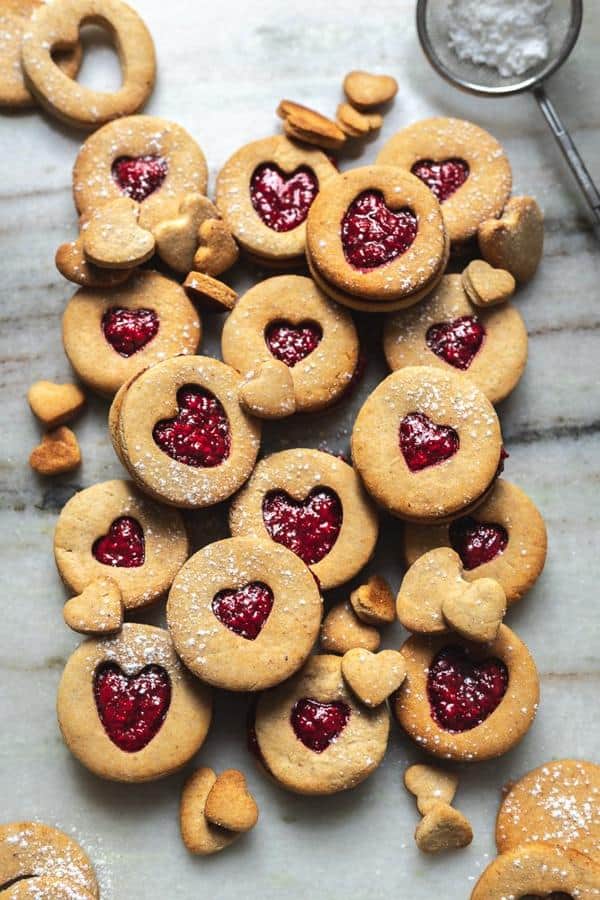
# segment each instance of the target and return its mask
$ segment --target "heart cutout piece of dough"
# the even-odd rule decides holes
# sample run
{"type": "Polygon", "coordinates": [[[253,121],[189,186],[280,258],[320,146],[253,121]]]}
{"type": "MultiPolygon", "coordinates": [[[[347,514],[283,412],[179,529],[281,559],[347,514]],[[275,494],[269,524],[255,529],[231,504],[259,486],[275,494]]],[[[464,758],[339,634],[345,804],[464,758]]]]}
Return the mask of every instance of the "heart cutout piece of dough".
{"type": "Polygon", "coordinates": [[[210,823],[234,832],[247,832],[257,824],[259,812],[257,805],[253,797],[248,790],[245,776],[237,770],[231,769],[223,772],[218,776],[207,797],[205,808],[205,816],[210,823]]]}
{"type": "Polygon", "coordinates": [[[515,291],[516,283],[511,273],[504,269],[495,268],[483,260],[473,260],[462,272],[462,285],[469,298],[477,307],[488,307],[501,304],[509,300],[515,291]]]}
{"type": "Polygon", "coordinates": [[[121,630],[123,623],[124,609],[121,592],[116,581],[109,577],[100,577],[89,584],[80,595],[72,598],[65,604],[63,612],[64,620],[68,627],[81,634],[97,635],[115,634],[121,630]]]}
{"type": "Polygon", "coordinates": [[[452,804],[458,785],[458,776],[452,773],[428,764],[416,764],[409,767],[404,773],[404,783],[407,790],[415,796],[419,812],[424,816],[434,804],[442,802],[448,804],[452,804]]]}
{"type": "Polygon", "coordinates": [[[199,244],[199,231],[203,223],[210,219],[215,219],[219,214],[213,203],[206,197],[200,194],[192,193],[185,196],[179,207],[179,215],[175,218],[160,222],[154,229],[157,251],[163,261],[175,271],[181,273],[188,273],[193,267],[195,254],[199,244]]]}
{"type": "Polygon", "coordinates": [[[289,367],[283,362],[276,360],[264,362],[260,367],[257,372],[252,374],[241,384],[239,392],[239,401],[242,407],[250,414],[262,419],[278,419],[292,415],[296,410],[296,404],[293,380],[289,367]]]}
{"type": "Polygon", "coordinates": [[[443,617],[450,627],[465,639],[483,643],[494,640],[505,615],[507,606],[506,596],[502,587],[496,580],[489,578],[481,578],[471,583],[464,592],[445,598],[442,607],[443,617]]]}
{"type": "Polygon", "coordinates": [[[342,675],[354,693],[362,703],[370,708],[375,708],[385,701],[388,697],[400,687],[406,676],[406,668],[402,655],[395,650],[384,650],[375,654],[361,648],[355,648],[348,651],[342,659],[342,675]]]}
{"type": "Polygon", "coordinates": [[[83,226],[81,235],[85,255],[88,261],[101,268],[118,269],[128,269],[143,264],[153,255],[155,248],[155,239],[152,233],[138,226],[140,207],[137,202],[129,198],[121,197],[106,203],[94,210],[87,223],[83,226]]]}

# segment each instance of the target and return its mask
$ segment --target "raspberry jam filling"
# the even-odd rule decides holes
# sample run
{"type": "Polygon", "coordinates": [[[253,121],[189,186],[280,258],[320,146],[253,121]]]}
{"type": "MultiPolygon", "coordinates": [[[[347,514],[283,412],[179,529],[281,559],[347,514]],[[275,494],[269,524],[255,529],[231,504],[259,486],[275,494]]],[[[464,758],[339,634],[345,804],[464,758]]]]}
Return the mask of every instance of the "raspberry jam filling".
{"type": "Polygon", "coordinates": [[[356,197],[347,210],[342,220],[341,229],[342,244],[345,257],[349,264],[360,270],[367,270],[385,265],[404,253],[414,241],[418,230],[417,218],[409,208],[402,208],[395,213],[386,206],[382,192],[375,190],[367,190],[356,197]]]}
{"type": "Polygon", "coordinates": [[[179,412],[175,418],[160,421],[154,426],[153,433],[154,440],[161,450],[173,459],[188,466],[208,468],[218,466],[229,457],[231,442],[228,418],[220,401],[209,391],[196,385],[189,384],[182,387],[177,393],[179,412]]]}
{"type": "Polygon", "coordinates": [[[291,724],[298,739],[309,749],[316,753],[320,753],[327,749],[339,736],[349,721],[351,710],[348,705],[340,701],[326,703],[307,698],[301,698],[295,703],[291,713],[291,724]]]}
{"type": "Polygon", "coordinates": [[[212,602],[212,610],[217,619],[226,627],[238,635],[248,640],[256,640],[270,614],[274,600],[272,592],[266,584],[259,582],[251,582],[236,590],[226,589],[216,594],[212,602]]]}
{"type": "Polygon", "coordinates": [[[277,232],[286,232],[294,229],[303,223],[318,192],[319,186],[317,177],[309,167],[301,166],[290,174],[285,174],[275,163],[264,163],[257,167],[252,176],[250,183],[250,195],[253,208],[266,226],[277,232]]]}
{"type": "Polygon", "coordinates": [[[124,156],[114,160],[112,167],[112,176],[123,194],[138,202],[142,202],[154,192],[160,188],[167,174],[168,168],[166,159],[159,156],[146,155],[137,158],[124,156]]]}
{"type": "Polygon", "coordinates": [[[426,343],[430,350],[437,356],[452,366],[463,371],[468,369],[482,344],[486,333],[485,329],[476,316],[462,316],[451,321],[436,323],[430,326],[426,334],[426,343]]]}
{"type": "Polygon", "coordinates": [[[111,307],[104,313],[101,324],[104,336],[118,354],[127,358],[140,350],[155,337],[159,329],[159,320],[154,310],[145,308],[129,309],[118,307],[111,307]]]}
{"type": "Polygon", "coordinates": [[[415,472],[443,462],[453,456],[459,450],[459,435],[451,426],[434,424],[425,414],[418,412],[413,412],[404,417],[400,425],[399,434],[399,446],[410,471],[415,472]]]}
{"type": "Polygon", "coordinates": [[[458,646],[451,646],[443,649],[436,655],[429,667],[427,679],[427,691],[433,719],[443,729],[450,732],[463,732],[478,726],[490,716],[500,703],[506,692],[508,684],[508,671],[501,659],[493,658],[477,661],[473,659],[465,648],[458,646]]]}
{"type": "Polygon", "coordinates": [[[506,530],[502,525],[495,523],[479,522],[468,516],[457,519],[450,524],[449,531],[449,537],[452,548],[458,553],[466,570],[472,570],[485,563],[489,562],[505,551],[509,538],[506,530]]]}
{"type": "Polygon", "coordinates": [[[440,204],[447,199],[466,181],[469,175],[469,166],[465,161],[459,158],[451,158],[439,163],[426,159],[417,161],[412,167],[411,171],[415,175],[429,187],[440,204]]]}
{"type": "Polygon", "coordinates": [[[143,529],[135,518],[127,516],[122,516],[113,521],[107,534],[97,539],[93,544],[92,553],[98,562],[112,567],[133,568],[143,566],[145,559],[145,541],[143,529]]]}
{"type": "Polygon", "coordinates": [[[94,677],[94,694],[99,717],[108,736],[115,745],[125,752],[132,753],[142,750],[156,735],[163,724],[171,702],[171,685],[169,676],[165,669],[157,665],[148,665],[135,675],[128,675],[115,663],[106,663],[97,670],[94,677]]]}
{"type": "Polygon", "coordinates": [[[321,327],[317,323],[310,321],[304,321],[296,325],[284,320],[271,322],[265,332],[265,340],[269,350],[273,356],[291,368],[304,359],[317,348],[323,336],[321,327]]]}
{"type": "Polygon", "coordinates": [[[296,501],[285,492],[280,490],[267,493],[263,501],[262,513],[265,526],[271,538],[291,550],[308,565],[316,564],[329,553],[338,538],[342,522],[342,506],[336,493],[328,488],[314,488],[303,501],[296,501]]]}

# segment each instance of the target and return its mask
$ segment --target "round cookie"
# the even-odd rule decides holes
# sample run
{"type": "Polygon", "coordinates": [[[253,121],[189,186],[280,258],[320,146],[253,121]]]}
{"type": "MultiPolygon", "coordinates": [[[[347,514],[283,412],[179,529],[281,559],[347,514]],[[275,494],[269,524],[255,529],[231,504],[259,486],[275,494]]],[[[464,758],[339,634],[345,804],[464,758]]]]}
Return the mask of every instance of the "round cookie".
{"type": "Polygon", "coordinates": [[[547,535],[544,520],[531,499],[517,486],[501,478],[495,483],[489,495],[477,509],[451,523],[426,527],[407,523],[404,529],[404,553],[408,566],[425,553],[437,547],[452,547],[461,557],[465,569],[463,577],[467,580],[492,577],[502,585],[509,604],[516,602],[531,588],[543,570],[547,549],[547,535]]]}
{"type": "Polygon", "coordinates": [[[54,537],[55,560],[61,578],[72,591],[79,594],[95,579],[108,576],[117,581],[126,610],[149,605],[165,594],[188,555],[188,540],[183,519],[178,511],[162,507],[139,492],[130,481],[113,480],[94,485],[75,494],[63,508],[57,522],[54,537]]]}
{"type": "Polygon", "coordinates": [[[76,898],[83,900],[92,900],[99,897],[99,889],[93,867],[86,853],[72,838],[56,828],[37,822],[14,822],[0,825],[0,891],[2,898],[47,898],[53,900],[76,898]],[[31,886],[31,893],[26,891],[31,886]]]}
{"type": "Polygon", "coordinates": [[[210,694],[207,688],[191,678],[179,661],[168,633],[164,629],[127,622],[116,637],[86,640],[76,649],[67,662],[58,688],[57,711],[59,724],[65,743],[81,763],[97,775],[110,780],[126,782],[143,782],[163,777],[183,767],[203,744],[209,728],[212,711],[210,694]]]}
{"type": "Polygon", "coordinates": [[[483,129],[467,121],[452,118],[436,117],[416,122],[396,133],[382,148],[377,158],[377,164],[397,167],[418,177],[429,187],[441,204],[444,222],[452,243],[464,243],[475,235],[479,224],[485,220],[498,217],[510,195],[512,180],[511,168],[507,157],[498,141],[483,129]]]}
{"type": "Polygon", "coordinates": [[[312,280],[301,276],[290,275],[270,278],[257,284],[241,297],[225,322],[222,334],[222,353],[224,361],[244,375],[256,370],[263,363],[277,359],[289,366],[293,382],[297,412],[312,412],[324,409],[336,402],[348,387],[359,359],[359,343],[356,329],[350,315],[332,302],[317,288],[312,280]]]}
{"type": "Polygon", "coordinates": [[[312,656],[305,666],[294,678],[274,689],[259,696],[256,708],[255,723],[256,748],[268,773],[285,788],[296,793],[310,795],[331,794],[354,787],[364,780],[378,767],[386,751],[389,732],[389,713],[385,703],[372,710],[360,704],[346,685],[342,676],[342,658],[331,655],[312,656]]]}
{"type": "Polygon", "coordinates": [[[235,238],[245,252],[262,264],[294,265],[302,258],[305,248],[306,220],[310,206],[318,192],[338,172],[324,152],[294,143],[281,134],[253,142],[242,147],[225,163],[218,176],[216,190],[216,204],[235,238]]]}
{"type": "Polygon", "coordinates": [[[295,552],[310,568],[324,591],[339,586],[354,577],[369,560],[374,550],[378,534],[378,518],[361,485],[360,480],[350,465],[328,453],[312,449],[293,449],[272,454],[259,462],[249,482],[235,498],[230,508],[229,523],[232,535],[253,535],[282,544],[295,552]]]}
{"type": "Polygon", "coordinates": [[[201,337],[201,324],[199,316],[180,285],[156,272],[144,270],[135,274],[125,286],[111,290],[87,288],[79,289],[68,303],[63,316],[63,342],[66,354],[78,377],[92,389],[105,396],[113,396],[123,383],[142,370],[166,358],[196,353],[201,337]]]}
{"type": "Polygon", "coordinates": [[[220,688],[236,691],[256,691],[274,686],[294,674],[307,658],[318,636],[322,613],[322,601],[318,587],[308,568],[291,551],[272,542],[248,537],[236,537],[210,544],[192,556],[179,573],[171,588],[167,608],[168,627],[177,653],[188,668],[203,681],[220,688]]]}
{"type": "Polygon", "coordinates": [[[394,713],[401,726],[422,749],[438,757],[460,761],[477,761],[495,758],[504,754],[521,740],[533,722],[539,699],[539,681],[536,666],[525,644],[506,625],[501,625],[496,639],[484,645],[471,643],[455,635],[428,636],[412,635],[400,650],[406,665],[407,675],[393,702],[394,713]]]}
{"type": "Polygon", "coordinates": [[[416,177],[388,166],[368,166],[336,175],[325,184],[312,205],[307,220],[306,249],[309,268],[319,287],[344,305],[368,311],[390,311],[416,303],[440,281],[448,258],[448,243],[439,205],[429,190],[416,177]]]}
{"type": "Polygon", "coordinates": [[[416,306],[389,315],[384,328],[383,347],[388,364],[393,371],[409,366],[427,365],[442,369],[473,380],[493,404],[499,403],[515,388],[524,370],[527,358],[527,332],[523,319],[515,307],[508,303],[487,309],[475,306],[464,291],[460,274],[445,275],[437,288],[416,306]]]}
{"type": "Polygon", "coordinates": [[[514,849],[499,856],[489,864],[478,881],[471,895],[471,900],[493,900],[542,896],[559,900],[570,896],[579,900],[593,900],[598,896],[600,881],[600,866],[586,856],[574,850],[566,849],[543,843],[532,843],[514,849]]]}
{"type": "Polygon", "coordinates": [[[170,505],[189,508],[206,507],[225,500],[245,482],[252,472],[260,446],[260,423],[243,412],[237,399],[242,377],[230,367],[215,359],[200,356],[172,358],[157,364],[140,374],[124,387],[111,416],[113,441],[117,454],[134,479],[146,492],[170,505]]]}
{"type": "Polygon", "coordinates": [[[581,760],[564,759],[546,763],[530,772],[513,784],[501,803],[496,822],[496,843],[500,854],[525,844],[541,842],[555,844],[564,849],[573,849],[586,854],[600,862],[600,766],[581,760]]]}
{"type": "Polygon", "coordinates": [[[426,523],[441,521],[481,502],[496,477],[502,448],[500,425],[492,404],[474,383],[452,372],[424,366],[403,368],[391,374],[369,396],[359,412],[352,433],[352,457],[369,493],[392,514],[405,520],[426,523]]]}

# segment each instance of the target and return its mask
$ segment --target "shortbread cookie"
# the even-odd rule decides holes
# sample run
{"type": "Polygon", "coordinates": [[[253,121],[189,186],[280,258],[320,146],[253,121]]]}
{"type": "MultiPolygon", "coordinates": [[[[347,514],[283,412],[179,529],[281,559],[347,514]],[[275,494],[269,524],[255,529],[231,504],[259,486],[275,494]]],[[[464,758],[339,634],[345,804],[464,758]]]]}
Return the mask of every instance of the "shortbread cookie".
{"type": "Polygon", "coordinates": [[[415,830],[415,841],[420,851],[427,853],[435,853],[464,848],[472,842],[473,834],[471,824],[465,816],[448,804],[441,802],[436,802],[430,807],[415,830]]]}
{"type": "Polygon", "coordinates": [[[203,273],[191,270],[184,281],[183,286],[189,298],[204,311],[222,313],[233,309],[237,301],[237,292],[221,281],[203,273]]]}
{"type": "Polygon", "coordinates": [[[222,353],[224,361],[245,375],[254,370],[262,363],[276,359],[288,365],[292,377],[297,411],[312,412],[326,408],[336,402],[348,388],[359,359],[359,341],[352,317],[319,290],[311,279],[301,276],[289,275],[270,278],[257,284],[241,297],[225,323],[222,334],[222,353]]]}
{"type": "Polygon", "coordinates": [[[212,219],[219,219],[219,212],[211,201],[200,193],[186,193],[181,199],[176,215],[172,218],[165,219],[157,224],[154,229],[157,252],[163,261],[173,270],[183,274],[189,272],[194,264],[194,257],[199,245],[199,229],[203,224],[212,219]]]}
{"type": "Polygon", "coordinates": [[[274,689],[259,696],[256,710],[255,729],[257,745],[269,773],[285,788],[296,793],[312,795],[330,794],[356,786],[371,774],[382,761],[387,745],[389,730],[389,714],[385,704],[371,710],[359,703],[345,684],[341,670],[341,660],[338,656],[323,655],[311,657],[304,668],[292,679],[274,689]]]}
{"type": "Polygon", "coordinates": [[[279,104],[276,111],[278,116],[283,120],[285,133],[288,137],[328,150],[337,150],[345,143],[345,134],[337,123],[314,110],[290,100],[282,100],[279,104]]]}
{"type": "Polygon", "coordinates": [[[240,832],[230,831],[212,824],[207,819],[205,815],[205,808],[208,797],[217,780],[216,772],[207,767],[201,767],[193,772],[186,781],[182,791],[180,805],[180,828],[183,841],[188,851],[196,855],[205,856],[221,851],[229,845],[240,836],[240,832]]]}
{"type": "Polygon", "coordinates": [[[467,121],[451,118],[439,117],[418,121],[399,131],[384,145],[377,158],[377,164],[397,167],[416,176],[430,189],[442,206],[443,219],[452,243],[462,243],[472,238],[483,221],[500,215],[510,195],[512,180],[511,168],[507,157],[498,141],[482,128],[467,121]]]}
{"type": "Polygon", "coordinates": [[[480,250],[485,260],[492,265],[509,271],[519,283],[527,282],[535,273],[543,255],[544,232],[543,215],[539,206],[534,198],[526,196],[512,197],[506,205],[500,218],[491,218],[481,223],[477,232],[480,250]]]}
{"type": "Polygon", "coordinates": [[[436,289],[418,305],[395,313],[387,319],[384,330],[383,345],[388,364],[393,371],[409,366],[426,365],[472,379],[493,404],[500,402],[516,387],[525,368],[528,342],[525,323],[516,308],[507,303],[495,308],[483,309],[473,304],[462,287],[461,275],[451,274],[444,277],[436,289]]]}
{"type": "Polygon", "coordinates": [[[373,131],[379,130],[383,123],[383,117],[377,113],[371,114],[367,114],[360,112],[348,103],[343,103],[338,105],[336,116],[337,123],[342,130],[348,137],[359,138],[365,137],[373,131]]]}
{"type": "Polygon", "coordinates": [[[294,414],[296,410],[296,403],[293,382],[289,367],[284,363],[276,359],[271,359],[260,364],[255,370],[248,372],[240,388],[238,396],[241,405],[249,414],[265,419],[278,419],[287,417],[294,414]]]}
{"type": "Polygon", "coordinates": [[[213,704],[208,689],[190,677],[179,660],[166,630],[146,625],[127,623],[116,637],[86,640],[71,655],[63,672],[58,690],[57,711],[60,728],[67,746],[82,764],[101,777],[116,781],[137,782],[153,780],[170,774],[185,765],[202,746],[210,725],[213,704]]]}
{"type": "Polygon", "coordinates": [[[84,254],[87,260],[97,267],[112,270],[129,269],[134,268],[146,262],[154,255],[155,241],[153,234],[139,225],[140,204],[128,197],[120,197],[106,202],[93,210],[82,226],[80,235],[84,254]]]}
{"type": "Polygon", "coordinates": [[[426,764],[416,764],[411,766],[405,771],[404,782],[406,789],[415,796],[418,810],[424,816],[431,807],[437,803],[452,804],[458,785],[458,776],[451,772],[426,764]]]}
{"type": "Polygon", "coordinates": [[[348,651],[342,659],[342,673],[345,680],[361,703],[370,708],[375,708],[385,701],[391,694],[398,690],[406,675],[404,661],[400,653],[394,650],[384,650],[375,654],[361,648],[355,648],[348,651]]]}
{"type": "Polygon", "coordinates": [[[212,824],[231,831],[243,833],[252,829],[257,824],[259,812],[257,804],[248,789],[245,775],[236,769],[229,769],[220,773],[207,798],[205,808],[206,819],[212,824]]]}
{"type": "Polygon", "coordinates": [[[80,414],[85,405],[85,394],[76,384],[59,384],[48,381],[36,381],[28,390],[27,399],[32,412],[46,428],[53,429],[69,422],[80,414]]]}
{"type": "Polygon", "coordinates": [[[350,603],[358,618],[365,623],[378,626],[389,624],[395,621],[396,617],[395,599],[387,582],[380,576],[374,575],[369,578],[367,583],[360,586],[350,594],[350,603]]]}
{"type": "Polygon", "coordinates": [[[481,502],[496,477],[501,454],[502,442],[499,422],[491,403],[474,383],[452,372],[423,366],[402,368],[387,377],[366,400],[355,421],[352,436],[352,457],[369,493],[392,514],[409,521],[432,522],[446,519],[481,502]]]}
{"type": "Polygon", "coordinates": [[[381,637],[377,628],[361,621],[355,613],[349,603],[340,603],[333,606],[326,615],[321,628],[320,643],[324,651],[342,656],[352,649],[358,648],[373,652],[377,651],[381,641],[381,637]]]}
{"type": "Polygon", "coordinates": [[[539,698],[539,680],[535,664],[525,644],[503,624],[496,639],[483,646],[470,643],[454,635],[433,637],[411,636],[400,649],[407,667],[407,675],[394,701],[394,712],[401,726],[422,749],[441,758],[463,761],[487,760],[503,755],[524,737],[535,717],[539,698]]]}
{"type": "Polygon", "coordinates": [[[268,538],[293,550],[311,569],[324,590],[341,585],[356,575],[372,555],[378,535],[377,514],[368,499],[355,472],[348,464],[326,452],[310,449],[293,449],[273,454],[260,461],[244,489],[235,497],[230,510],[229,522],[232,535],[255,535],[262,538],[268,538]]]}
{"type": "Polygon", "coordinates": [[[42,475],[52,476],[69,472],[77,468],[81,462],[81,453],[77,439],[74,433],[65,426],[61,426],[43,435],[41,442],[30,454],[29,463],[32,469],[42,475]]]}
{"type": "Polygon", "coordinates": [[[317,584],[306,566],[290,551],[270,541],[238,536],[208,545],[191,557],[174,580],[169,596],[167,608],[168,627],[177,652],[187,667],[203,681],[220,688],[237,691],[257,691],[276,685],[297,671],[307,658],[317,638],[322,614],[322,602],[317,584]]]}
{"type": "Polygon", "coordinates": [[[124,269],[108,269],[95,266],[86,259],[84,252],[81,233],[76,240],[62,244],[58,247],[55,257],[55,265],[59,272],[68,280],[83,287],[98,288],[112,288],[125,283],[136,270],[132,268],[124,269]]]}
{"type": "Polygon", "coordinates": [[[66,354],[78,377],[98,393],[111,397],[125,381],[146,368],[169,357],[193,354],[197,351],[202,332],[199,316],[180,285],[156,272],[143,270],[137,273],[125,286],[111,290],[86,288],[77,291],[67,305],[63,317],[63,341],[66,354]]]}
{"type": "Polygon", "coordinates": [[[81,594],[68,600],[63,609],[63,617],[66,625],[78,633],[89,635],[101,635],[114,634],[120,631],[123,625],[124,609],[121,591],[116,581],[109,577],[100,577],[93,581],[83,590],[81,594]]]}
{"type": "Polygon", "coordinates": [[[188,555],[188,540],[183,520],[178,511],[162,507],[139,492],[130,481],[114,480],[94,485],[75,494],[62,509],[55,528],[54,549],[56,564],[62,579],[73,592],[80,593],[92,582],[99,578],[109,576],[118,583],[125,608],[130,609],[149,605],[165,594],[188,555]]]}
{"type": "Polygon", "coordinates": [[[0,826],[0,889],[2,898],[25,898],[51,900],[66,900],[70,898],[85,900],[96,900],[99,896],[99,888],[92,864],[83,849],[70,837],[56,828],[37,822],[15,822],[0,826]],[[21,887],[32,887],[31,893],[19,892],[21,887]],[[64,887],[64,893],[59,892],[64,887]]]}
{"type": "Polygon", "coordinates": [[[478,881],[471,895],[471,900],[496,900],[500,898],[549,897],[558,900],[569,897],[579,900],[597,900],[600,882],[600,866],[583,854],[571,849],[565,849],[545,843],[532,843],[511,850],[499,856],[489,864],[478,881]]]}
{"type": "Polygon", "coordinates": [[[398,91],[398,83],[392,76],[380,74],[374,74],[359,70],[353,70],[346,75],[343,84],[343,89],[350,103],[359,110],[369,110],[392,100],[398,91]]]}
{"type": "Polygon", "coordinates": [[[474,259],[463,271],[461,277],[463,287],[472,303],[480,307],[494,306],[506,302],[514,293],[516,285],[514,277],[505,269],[492,267],[482,259],[474,259]]]}

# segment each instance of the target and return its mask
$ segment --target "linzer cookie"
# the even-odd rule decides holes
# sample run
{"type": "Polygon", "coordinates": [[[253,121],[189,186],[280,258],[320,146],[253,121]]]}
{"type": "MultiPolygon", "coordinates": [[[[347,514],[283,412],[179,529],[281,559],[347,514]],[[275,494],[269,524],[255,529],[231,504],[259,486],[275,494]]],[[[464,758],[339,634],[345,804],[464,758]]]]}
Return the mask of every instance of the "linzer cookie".
{"type": "Polygon", "coordinates": [[[600,882],[600,866],[584,854],[545,843],[532,843],[514,849],[500,855],[488,865],[478,881],[471,895],[471,900],[495,900],[499,898],[550,897],[559,900],[572,897],[578,900],[597,900],[600,882]]]}
{"type": "Polygon", "coordinates": [[[69,836],[56,828],[37,822],[27,821],[0,825],[0,879],[2,897],[8,900],[80,900],[98,900],[99,888],[92,864],[83,849],[69,836]]]}

